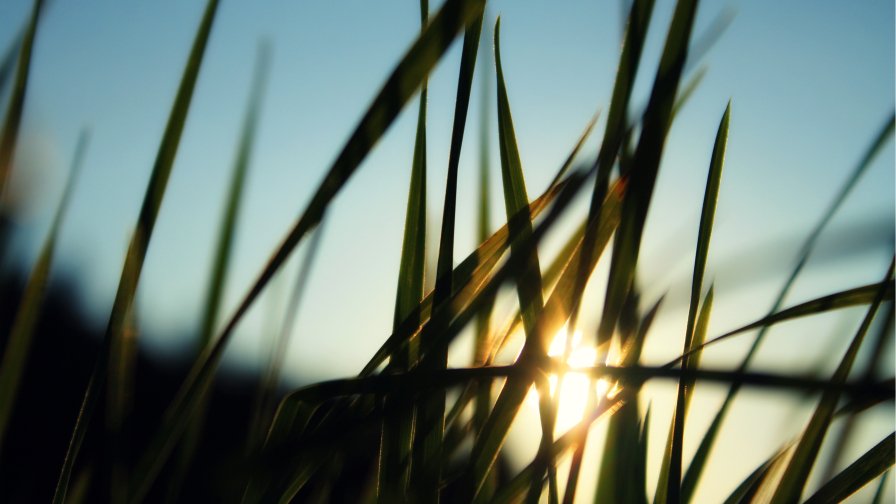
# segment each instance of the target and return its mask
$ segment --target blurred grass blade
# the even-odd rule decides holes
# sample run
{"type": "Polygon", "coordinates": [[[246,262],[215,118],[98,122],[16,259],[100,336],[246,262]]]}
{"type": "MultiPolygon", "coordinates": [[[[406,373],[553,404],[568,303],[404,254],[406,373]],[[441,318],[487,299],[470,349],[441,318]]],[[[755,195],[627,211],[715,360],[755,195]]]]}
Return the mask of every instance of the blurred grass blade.
{"type": "MultiPolygon", "coordinates": [[[[465,30],[458,81],[453,125],[450,145],[445,195],[441,227],[433,303],[437,306],[450,297],[453,291],[452,280],[457,190],[457,175],[478,49],[484,13],[465,30]]],[[[424,400],[419,412],[418,444],[421,448],[417,456],[420,472],[415,478],[418,484],[417,498],[429,502],[438,503],[442,459],[445,413],[445,394],[441,389],[424,400]]],[[[443,345],[433,350],[437,354],[432,361],[435,367],[442,369],[447,368],[448,347],[443,345]]]]}
{"type": "MultiPolygon", "coordinates": [[[[793,268],[769,310],[767,318],[779,311],[797,278],[803,269],[816,245],[821,234],[886,143],[892,138],[896,121],[896,114],[891,113],[880,129],[854,169],[842,186],[819,221],[812,230],[801,247],[793,268]]],[[[711,423],[698,448],[695,460],[705,460],[711,450],[723,421],[735,397],[739,391],[739,385],[732,384],[723,402],[711,423]]],[[[750,348],[740,364],[739,370],[745,370],[748,366],[763,340],[772,322],[768,324],[760,324],[752,327],[761,327],[750,348]]],[[[702,472],[702,466],[698,465],[688,469],[685,479],[695,486],[702,472]]]]}
{"type": "Polygon", "coordinates": [[[165,414],[161,425],[137,466],[134,500],[141,500],[169,455],[173,444],[183,432],[199,398],[207,388],[225,348],[236,326],[275,273],[283,264],[307,232],[319,222],[329,203],[358,167],[447,49],[456,34],[481,14],[484,6],[482,0],[447,0],[438,14],[433,18],[396,67],[335,160],[303,213],[295,223],[271,257],[214,342],[194,365],[172,404],[165,414]]]}
{"type": "MultiPolygon", "coordinates": [[[[237,220],[242,202],[246,179],[257,132],[259,117],[270,64],[270,46],[266,43],[259,43],[246,113],[243,123],[224,207],[223,215],[214,252],[210,279],[203,309],[197,349],[197,353],[209,345],[214,335],[215,326],[218,321],[223,293],[229,275],[237,220]]],[[[171,502],[176,501],[181,487],[200,441],[204,419],[205,403],[199,406],[201,413],[197,414],[184,438],[171,480],[168,497],[171,502]]]]}
{"type": "MultiPolygon", "coordinates": [[[[499,147],[504,198],[508,224],[512,224],[511,218],[519,212],[528,209],[529,204],[504,76],[500,50],[500,16],[494,27],[495,56],[497,79],[497,104],[499,147]]],[[[526,338],[524,353],[528,350],[530,356],[546,356],[546,346],[537,332],[536,325],[539,314],[544,304],[541,274],[537,251],[534,247],[524,253],[525,266],[516,281],[519,302],[526,338]]],[[[498,399],[498,404],[492,412],[483,430],[482,436],[494,440],[487,443],[498,447],[501,443],[496,441],[505,437],[519,406],[517,397],[524,397],[532,383],[531,379],[514,380],[508,379],[498,399]],[[493,417],[498,420],[490,430],[489,426],[493,417]]],[[[544,470],[552,471],[554,465],[543,458],[547,455],[542,448],[552,446],[553,433],[545,419],[551,413],[544,411],[545,404],[542,400],[540,406],[542,421],[542,442],[537,459],[542,460],[542,467],[535,470],[527,502],[537,502],[541,492],[541,479],[544,470]]],[[[517,237],[511,244],[511,251],[519,251],[522,243],[531,239],[533,232],[531,217],[527,215],[509,230],[517,237]]],[[[479,492],[491,468],[491,464],[478,464],[480,471],[473,474],[475,485],[473,497],[479,492]]],[[[472,459],[477,460],[476,446],[483,446],[477,441],[475,445],[472,459]]],[[[556,488],[556,475],[552,473],[552,488],[556,488]]]]}
{"type": "Polygon", "coordinates": [[[894,432],[881,441],[816,491],[804,504],[816,504],[841,502],[894,465],[894,432]]]}
{"type": "Polygon", "coordinates": [[[596,163],[599,167],[596,181],[593,204],[602,202],[608,188],[611,170],[620,147],[625,137],[626,127],[626,118],[632,91],[639,67],[645,39],[652,16],[654,0],[635,0],[631,5],[625,26],[622,47],[612,94],[605,131],[596,163]]]}
{"type": "Polygon", "coordinates": [[[47,236],[31,272],[13,321],[0,364],[0,451],[1,453],[6,431],[14,409],[20,381],[29,356],[30,347],[48,283],[57,239],[75,183],[80,173],[89,137],[88,131],[84,130],[80,134],[66,185],[47,236]]]}
{"type": "MultiPolygon", "coordinates": [[[[393,330],[414,311],[424,296],[426,261],[426,220],[427,216],[426,199],[427,183],[426,132],[427,83],[425,77],[421,85],[418,115],[399,272],[393,326],[393,330]]],[[[385,399],[379,458],[378,502],[384,503],[408,500],[408,486],[411,479],[412,453],[415,435],[416,407],[399,389],[395,394],[388,394],[385,399]]],[[[392,356],[392,364],[399,370],[407,370],[417,359],[417,343],[411,343],[392,356]]],[[[429,3],[423,0],[421,4],[421,25],[425,27],[429,3]]],[[[430,488],[437,488],[437,473],[435,484],[430,488]]],[[[444,398],[440,404],[444,409],[444,398]]],[[[421,320],[415,320],[418,327],[421,320]]]]}
{"type": "Polygon", "coordinates": [[[671,125],[672,113],[684,65],[687,60],[689,41],[696,13],[697,0],[679,0],[676,5],[643,121],[642,131],[632,162],[630,186],[622,212],[622,219],[614,244],[603,312],[598,330],[598,347],[605,345],[613,334],[620,311],[629,291],[633,285],[643,231],[666,139],[671,125]]]}
{"type": "Polygon", "coordinates": [[[34,41],[44,0],[34,0],[29,21],[20,45],[14,83],[8,106],[0,134],[0,197],[4,196],[11,170],[22,117],[28,84],[34,41]]]}
{"type": "Polygon", "coordinates": [[[886,489],[886,484],[888,477],[891,473],[891,471],[886,471],[880,479],[876,492],[872,500],[872,504],[879,504],[882,502],[884,493],[886,489]]]}
{"type": "MultiPolygon", "coordinates": [[[[769,327],[777,323],[848,307],[872,303],[876,298],[879,292],[882,292],[882,300],[892,300],[894,296],[894,288],[891,282],[882,282],[846,290],[804,302],[764,317],[758,320],[725,333],[709,340],[667,363],[665,366],[669,367],[679,362],[691,353],[721,341],[754,329],[769,327]]],[[[740,371],[745,370],[741,366],[740,371]]]]}
{"type": "Polygon", "coordinates": [[[119,375],[117,366],[126,349],[121,337],[130,308],[133,303],[142,266],[172,168],[215,15],[218,4],[218,0],[209,0],[196,35],[170,114],[147,187],[137,224],[130,242],[99,358],[93,371],[85,394],[55,493],[54,502],[60,504],[64,502],[71,471],[90,421],[99,399],[99,392],[106,382],[107,373],[113,373],[109,381],[109,396],[112,401],[108,410],[107,423],[111,437],[112,451],[116,452],[115,432],[120,430],[123,420],[123,411],[115,398],[123,396],[119,386],[129,380],[119,375]]]}
{"type": "MultiPolygon", "coordinates": [[[[699,353],[687,354],[694,347],[702,344],[705,337],[705,326],[702,341],[695,341],[695,325],[705,270],[726,149],[730,116],[730,101],[721,120],[716,136],[705,189],[698,234],[684,347],[683,351],[686,355],[681,366],[686,369],[696,368],[696,363],[690,362],[699,360],[699,353]]],[[[662,504],[668,501],[674,503],[681,502],[682,462],[683,438],[687,407],[691,393],[689,389],[693,385],[682,382],[678,388],[676,409],[673,417],[670,458],[668,467],[664,464],[661,470],[661,481],[667,477],[665,494],[662,488],[658,488],[656,501],[662,504]]],[[[704,303],[704,310],[711,301],[711,290],[704,303]]]]}
{"type": "MultiPolygon", "coordinates": [[[[772,504],[789,503],[799,499],[813,467],[825,435],[830,425],[841,395],[840,387],[845,384],[853,364],[862,344],[863,340],[880,305],[885,297],[886,287],[882,285],[831,380],[835,387],[824,392],[815,411],[798,443],[793,457],[787,467],[772,500],[772,504]]],[[[884,285],[893,282],[894,264],[892,261],[883,280],[884,285]]]]}
{"type": "Polygon", "coordinates": [[[0,97],[4,94],[7,85],[16,67],[17,57],[19,55],[23,41],[24,33],[24,28],[13,40],[7,48],[0,60],[0,97]]]}
{"type": "Polygon", "coordinates": [[[749,504],[753,502],[754,498],[773,470],[775,466],[783,462],[785,457],[792,447],[788,446],[780,450],[774,455],[764,462],[752,472],[735,489],[724,502],[724,504],[749,504]]]}

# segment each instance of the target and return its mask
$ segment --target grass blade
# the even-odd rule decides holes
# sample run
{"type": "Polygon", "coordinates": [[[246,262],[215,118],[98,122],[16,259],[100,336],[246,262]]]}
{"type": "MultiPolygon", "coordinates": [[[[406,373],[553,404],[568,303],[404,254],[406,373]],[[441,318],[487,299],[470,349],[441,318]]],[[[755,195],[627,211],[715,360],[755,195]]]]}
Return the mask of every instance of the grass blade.
{"type": "Polygon", "coordinates": [[[4,196],[11,169],[23,112],[31,64],[34,41],[44,0],[34,0],[30,18],[19,48],[18,62],[10,101],[0,134],[0,196],[4,196]]]}
{"type": "MultiPolygon", "coordinates": [[[[417,307],[424,296],[426,232],[426,171],[426,123],[427,85],[425,77],[421,85],[418,117],[402,248],[394,317],[393,330],[417,307]]],[[[408,500],[408,487],[411,476],[412,455],[415,433],[416,410],[414,406],[401,391],[386,396],[379,457],[378,502],[384,503],[408,500]]],[[[417,359],[417,344],[410,344],[400,352],[392,356],[392,363],[398,370],[407,370],[417,359]]],[[[425,26],[428,10],[427,1],[421,2],[421,25],[425,26]]],[[[438,488],[438,473],[435,482],[427,481],[433,490],[438,488]]],[[[444,410],[444,398],[441,403],[444,410]]]]}
{"type": "MultiPolygon", "coordinates": [[[[224,288],[227,282],[233,248],[235,241],[236,224],[242,202],[246,179],[254,145],[270,63],[270,45],[263,43],[258,46],[254,72],[248,102],[229,185],[217,242],[215,246],[210,279],[203,309],[197,349],[197,353],[210,344],[214,335],[215,326],[218,321],[224,288]]],[[[175,502],[201,438],[206,406],[203,404],[199,406],[201,412],[195,417],[184,438],[169,486],[168,497],[170,502],[175,502]]]]}
{"type": "Polygon", "coordinates": [[[631,165],[638,168],[631,171],[631,187],[622,212],[622,221],[615,241],[603,312],[598,331],[598,346],[606,345],[613,333],[620,311],[628,292],[633,284],[643,230],[653,191],[665,142],[671,123],[675,99],[687,57],[689,41],[696,12],[697,0],[679,0],[676,5],[647,108],[643,117],[643,128],[631,165]]]}
{"type": "MultiPolygon", "coordinates": [[[[696,345],[700,345],[704,341],[695,341],[695,324],[707,258],[726,149],[730,116],[730,102],[721,120],[715,140],[705,191],[699,227],[684,347],[683,353],[686,353],[696,345]]],[[[667,475],[665,494],[660,487],[657,492],[657,501],[662,504],[668,501],[676,503],[681,501],[683,435],[687,406],[691,393],[689,384],[681,383],[678,390],[676,410],[673,419],[670,464],[661,469],[661,482],[667,475]]],[[[697,364],[690,362],[699,358],[699,353],[687,354],[682,363],[682,368],[694,368],[697,364]]],[[[713,299],[710,292],[704,306],[713,299]]]]}
{"type": "Polygon", "coordinates": [[[120,429],[123,421],[122,412],[115,399],[122,395],[117,387],[127,382],[125,377],[117,376],[119,357],[126,350],[121,337],[131,307],[133,303],[141,269],[174,161],[200,67],[218,5],[218,0],[209,0],[193,44],[156,158],[135,229],[129,247],[99,358],[91,376],[78,417],[54,497],[54,502],[60,504],[64,502],[71,471],[98,400],[99,389],[103,387],[110,372],[109,391],[112,402],[107,419],[109,429],[113,434],[120,429]]]}
{"type": "MultiPolygon", "coordinates": [[[[797,257],[796,263],[769,310],[768,317],[779,311],[797,278],[806,264],[822,233],[867,169],[893,134],[896,114],[892,114],[884,123],[852,172],[840,189],[821,218],[812,230],[803,244],[797,257]]],[[[705,460],[711,450],[722,423],[733,401],[739,390],[737,385],[733,385],[729,390],[723,402],[700,443],[695,460],[705,460]]],[[[745,371],[767,333],[768,325],[760,324],[761,328],[739,367],[745,371]]],[[[695,487],[704,467],[700,465],[689,467],[684,479],[692,482],[695,487]]]]}
{"type": "MultiPolygon", "coordinates": [[[[799,499],[831,422],[841,394],[839,389],[846,381],[854,361],[878,308],[885,297],[886,287],[882,286],[878,292],[840,364],[831,380],[835,387],[825,391],[796,448],[796,452],[788,465],[772,499],[773,504],[792,502],[799,499]]],[[[892,283],[894,264],[892,261],[883,282],[885,284],[892,283]]]]}
{"type": "Polygon", "coordinates": [[[14,409],[20,381],[28,358],[31,343],[40,312],[51,269],[57,239],[75,183],[81,171],[89,137],[87,130],[81,132],[75,151],[67,183],[47,236],[31,272],[14,319],[0,365],[0,451],[2,451],[3,442],[8,425],[14,409]]]}
{"type": "MultiPolygon", "coordinates": [[[[453,126],[449,154],[447,179],[437,264],[437,273],[433,301],[437,306],[450,297],[452,290],[452,281],[456,197],[458,168],[481,30],[484,13],[465,30],[459,74],[453,126]]],[[[415,478],[419,483],[417,498],[430,502],[438,502],[442,459],[445,415],[445,395],[438,390],[431,398],[427,398],[419,411],[422,429],[418,429],[418,445],[422,447],[418,455],[420,472],[415,478]]],[[[435,350],[438,354],[432,362],[439,368],[447,367],[448,347],[444,346],[435,350]]]]}
{"type": "Polygon", "coordinates": [[[894,465],[894,432],[877,444],[816,491],[804,504],[811,504],[832,503],[841,502],[894,465]]]}
{"type": "Polygon", "coordinates": [[[305,210],[289,231],[219,334],[214,344],[206,350],[194,365],[173,403],[166,412],[161,426],[145,455],[138,463],[134,499],[142,499],[193,413],[196,402],[206,389],[235,327],[276,272],[283,264],[300,241],[320,220],[325,210],[337,192],[341,189],[447,49],[456,34],[481,14],[484,6],[482,0],[447,0],[440,11],[430,22],[394,70],[328,171],[305,210]]]}
{"type": "Polygon", "coordinates": [[[888,477],[891,473],[891,471],[886,471],[883,475],[880,480],[879,484],[873,499],[872,500],[872,504],[880,504],[882,501],[884,492],[886,488],[886,482],[888,477]]]}

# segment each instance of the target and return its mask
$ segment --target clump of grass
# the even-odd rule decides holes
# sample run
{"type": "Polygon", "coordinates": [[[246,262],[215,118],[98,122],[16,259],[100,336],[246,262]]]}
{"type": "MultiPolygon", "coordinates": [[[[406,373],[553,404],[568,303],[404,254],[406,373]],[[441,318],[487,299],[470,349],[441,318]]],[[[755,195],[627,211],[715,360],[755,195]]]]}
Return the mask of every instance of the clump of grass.
{"type": "MultiPolygon", "coordinates": [[[[246,463],[227,477],[240,483],[242,502],[283,502],[334,497],[332,483],[349,460],[364,459],[353,496],[377,502],[573,502],[578,495],[586,441],[598,422],[608,423],[596,488],[597,502],[692,502],[705,466],[719,462],[710,455],[728,411],[743,386],[821,394],[801,436],[772,453],[731,493],[728,502],[796,502],[808,495],[805,481],[817,466],[825,435],[839,416],[855,417],[893,400],[893,379],[881,380],[870,370],[857,382],[851,372],[882,305],[893,306],[893,266],[876,282],[785,306],[783,302],[825,227],[894,130],[892,114],[803,246],[798,260],[767,316],[717,336],[708,332],[714,297],[725,295],[704,280],[730,125],[736,123],[736,107],[729,102],[721,113],[704,189],[682,354],[664,366],[641,366],[641,353],[663,298],[645,304],[638,277],[641,244],[664,150],[677,113],[698,86],[702,72],[687,80],[686,69],[694,56],[690,41],[697,12],[697,0],[677,1],[646,108],[630,119],[631,98],[648,29],[653,15],[653,0],[631,2],[603,138],[595,160],[574,164],[595,120],[590,123],[544,193],[530,199],[507,90],[513,83],[501,64],[500,20],[494,26],[494,70],[476,62],[485,11],[485,0],[449,0],[430,18],[426,0],[420,3],[422,31],[389,76],[308,203],[234,311],[214,334],[261,92],[253,91],[223,220],[197,357],[148,444],[135,447],[127,435],[129,389],[134,366],[127,336],[141,270],[176,153],[219,2],[208,1],[161,144],[126,259],[108,328],[63,462],[54,501],[66,502],[74,468],[91,462],[78,459],[89,426],[105,418],[102,440],[109,461],[93,484],[106,486],[97,494],[118,502],[142,502],[160,486],[176,501],[200,433],[208,391],[235,327],[302,241],[317,227],[301,278],[310,275],[324,217],[332,201],[418,90],[420,97],[392,333],[356,377],[312,384],[286,394],[272,415],[270,406],[288,333],[299,307],[305,280],[298,279],[275,359],[259,394],[254,427],[228,449],[248,452],[246,463]],[[479,245],[458,264],[454,257],[457,180],[474,72],[494,78],[498,144],[506,223],[489,234],[487,155],[480,161],[479,245]],[[751,371],[750,363],[768,328],[787,320],[815,316],[855,304],[869,307],[833,377],[809,377],[751,371]],[[454,39],[464,32],[434,289],[425,293],[427,148],[427,78],[454,39]],[[599,360],[578,368],[570,363],[571,345],[559,358],[548,353],[552,337],[565,326],[576,328],[586,288],[603,262],[609,265],[606,294],[593,344],[599,360]],[[656,490],[647,490],[649,407],[643,414],[639,398],[643,384],[654,379],[678,384],[656,490]],[[505,441],[527,396],[534,389],[539,399],[540,439],[535,456],[514,475],[500,470],[505,441]],[[688,464],[684,454],[684,432],[695,387],[704,380],[728,385],[728,393],[688,464]],[[551,378],[574,372],[587,375],[591,386],[582,418],[567,431],[557,432],[559,392],[552,392],[551,378]],[[752,346],[736,369],[712,369],[700,365],[704,347],[758,329],[752,346]],[[574,197],[590,195],[587,213],[556,256],[546,261],[538,247],[560,219],[575,211],[574,197]],[[509,330],[491,323],[496,298],[506,285],[515,289],[519,306],[509,330]],[[468,367],[448,367],[447,353],[475,320],[475,352],[468,367]],[[520,324],[525,337],[519,348],[509,334],[520,324]],[[495,365],[499,352],[516,356],[510,364],[495,365]],[[176,455],[181,464],[173,471],[161,471],[176,455]],[[137,454],[135,461],[125,458],[125,447],[137,454]],[[564,480],[560,468],[570,459],[564,480]]],[[[27,290],[0,366],[0,439],[15,408],[15,393],[64,208],[63,203],[27,290]]],[[[845,468],[825,479],[809,498],[810,503],[843,499],[888,472],[894,462],[892,433],[845,468]]],[[[0,170],[13,156],[40,0],[20,43],[14,89],[0,143],[0,170]]],[[[886,323],[878,339],[885,341],[891,328],[886,323]]],[[[7,176],[0,171],[0,192],[7,176]]]]}

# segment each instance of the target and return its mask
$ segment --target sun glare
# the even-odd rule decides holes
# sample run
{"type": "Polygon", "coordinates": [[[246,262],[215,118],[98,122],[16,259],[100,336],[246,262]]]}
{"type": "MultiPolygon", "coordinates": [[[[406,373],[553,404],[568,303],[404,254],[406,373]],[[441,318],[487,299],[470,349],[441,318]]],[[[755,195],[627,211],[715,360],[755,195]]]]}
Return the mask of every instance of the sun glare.
{"type": "MultiPolygon", "coordinates": [[[[562,434],[582,420],[590,402],[593,406],[609,390],[609,383],[602,379],[597,381],[593,387],[589,377],[586,373],[572,371],[549,376],[551,395],[557,400],[557,412],[555,432],[562,434]],[[595,394],[589,399],[589,393],[595,394]]],[[[567,330],[564,326],[556,335],[549,346],[548,352],[550,356],[562,359],[566,352],[567,344],[569,344],[569,353],[565,363],[572,368],[584,368],[594,366],[597,362],[598,356],[597,347],[582,342],[582,332],[574,331],[568,343],[569,335],[567,330]]]]}

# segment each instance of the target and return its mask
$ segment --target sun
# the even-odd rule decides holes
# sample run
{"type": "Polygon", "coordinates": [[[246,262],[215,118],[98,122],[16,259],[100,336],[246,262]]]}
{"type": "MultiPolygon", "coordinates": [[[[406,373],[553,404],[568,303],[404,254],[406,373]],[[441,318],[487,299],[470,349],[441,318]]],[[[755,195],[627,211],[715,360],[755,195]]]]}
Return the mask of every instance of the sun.
{"type": "MultiPolygon", "coordinates": [[[[593,408],[608,391],[611,384],[601,378],[592,385],[592,380],[587,373],[572,371],[559,374],[552,374],[549,378],[551,393],[556,402],[557,410],[555,433],[564,433],[582,420],[589,405],[593,408]]],[[[565,325],[555,336],[548,349],[548,354],[553,357],[562,359],[569,343],[569,353],[565,363],[572,368],[584,368],[591,367],[597,364],[598,356],[597,348],[582,341],[582,332],[577,330],[572,333],[571,340],[565,325]]]]}

